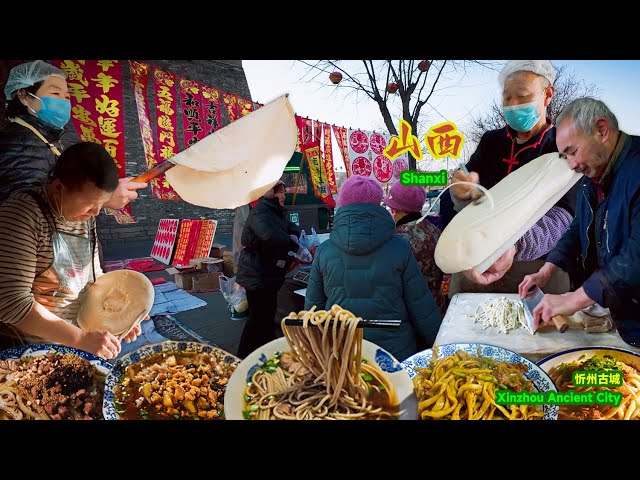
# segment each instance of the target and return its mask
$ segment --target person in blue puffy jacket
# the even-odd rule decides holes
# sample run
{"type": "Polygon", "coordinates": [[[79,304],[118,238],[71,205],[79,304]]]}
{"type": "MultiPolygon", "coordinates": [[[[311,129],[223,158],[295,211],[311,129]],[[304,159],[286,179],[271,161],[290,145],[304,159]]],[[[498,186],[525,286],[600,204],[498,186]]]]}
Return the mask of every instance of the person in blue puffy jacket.
{"type": "Polygon", "coordinates": [[[339,207],[329,239],[318,247],[312,266],[305,301],[305,309],[309,309],[315,305],[317,310],[327,310],[336,304],[365,319],[401,319],[400,329],[365,329],[364,338],[385,349],[401,361],[421,350],[432,346],[442,320],[441,315],[422,275],[408,242],[395,234],[395,222],[387,210],[381,206],[384,191],[375,180],[360,176],[352,176],[342,186],[338,200],[339,207]]]}

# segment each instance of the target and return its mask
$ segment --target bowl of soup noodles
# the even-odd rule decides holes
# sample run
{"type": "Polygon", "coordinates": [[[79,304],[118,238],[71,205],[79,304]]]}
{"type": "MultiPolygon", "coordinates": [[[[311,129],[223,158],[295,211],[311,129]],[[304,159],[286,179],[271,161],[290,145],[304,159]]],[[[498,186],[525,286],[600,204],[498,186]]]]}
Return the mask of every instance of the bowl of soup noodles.
{"type": "Polygon", "coordinates": [[[348,362],[339,363],[335,352],[325,352],[335,360],[317,381],[318,375],[310,371],[292,352],[292,347],[284,336],[266,344],[253,352],[240,363],[231,377],[224,398],[226,418],[232,420],[276,419],[281,420],[308,419],[404,419],[409,420],[416,419],[417,406],[412,382],[408,374],[391,354],[373,343],[362,339],[361,348],[348,362]],[[327,388],[327,380],[333,388],[327,388]]]}

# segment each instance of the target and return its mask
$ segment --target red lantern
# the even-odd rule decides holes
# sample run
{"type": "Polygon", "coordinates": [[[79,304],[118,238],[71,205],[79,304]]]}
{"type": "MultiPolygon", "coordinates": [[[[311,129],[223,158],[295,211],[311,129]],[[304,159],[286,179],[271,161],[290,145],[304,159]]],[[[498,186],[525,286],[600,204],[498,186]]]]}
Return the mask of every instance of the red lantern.
{"type": "Polygon", "coordinates": [[[418,64],[418,68],[421,72],[425,72],[429,70],[431,63],[431,62],[427,60],[423,60],[418,64]]]}
{"type": "Polygon", "coordinates": [[[398,84],[394,82],[392,82],[387,85],[387,91],[392,94],[396,93],[396,92],[398,89],[398,84]]]}
{"type": "Polygon", "coordinates": [[[342,74],[339,72],[332,72],[329,76],[329,78],[333,84],[339,84],[342,79],[342,74]]]}

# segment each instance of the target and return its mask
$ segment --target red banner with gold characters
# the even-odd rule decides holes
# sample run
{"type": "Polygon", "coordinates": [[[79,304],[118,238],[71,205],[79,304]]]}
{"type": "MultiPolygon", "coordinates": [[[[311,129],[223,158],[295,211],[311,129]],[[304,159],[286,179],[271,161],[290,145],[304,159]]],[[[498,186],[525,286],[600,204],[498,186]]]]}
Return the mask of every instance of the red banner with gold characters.
{"type": "MultiPolygon", "coordinates": [[[[177,105],[176,98],[175,77],[174,73],[166,72],[156,67],[154,69],[154,86],[156,109],[156,129],[158,141],[158,155],[160,163],[174,156],[177,152],[177,105]]],[[[169,184],[164,174],[161,183],[163,200],[180,200],[179,196],[169,184]]]]}
{"type": "Polygon", "coordinates": [[[180,78],[180,88],[181,106],[183,123],[184,141],[185,148],[189,147],[206,136],[205,132],[203,112],[201,107],[203,103],[201,93],[201,88],[198,82],[180,78]]]}
{"type": "MultiPolygon", "coordinates": [[[[138,116],[145,154],[147,167],[149,169],[157,165],[158,161],[156,155],[155,143],[150,121],[148,101],[147,99],[148,83],[151,67],[147,64],[134,61],[129,61],[136,102],[138,116]]],[[[164,178],[164,174],[151,180],[150,181],[152,196],[158,199],[163,199],[161,178],[164,178]]]]}
{"type": "Polygon", "coordinates": [[[231,122],[235,121],[238,117],[238,97],[234,94],[228,94],[223,92],[223,102],[226,108],[228,115],[229,121],[231,122]]]}
{"type": "Polygon", "coordinates": [[[302,152],[303,137],[304,125],[304,120],[302,117],[295,115],[295,120],[298,134],[297,137],[295,152],[302,152]]]}
{"type": "Polygon", "coordinates": [[[221,118],[220,91],[216,88],[215,88],[200,84],[203,102],[202,107],[203,118],[205,118],[205,136],[220,129],[222,125],[221,118]]]}
{"type": "Polygon", "coordinates": [[[321,153],[323,148],[322,146],[323,132],[323,125],[322,123],[315,120],[313,122],[313,140],[318,142],[321,147],[321,153]]]}
{"type": "Polygon", "coordinates": [[[327,124],[323,124],[324,144],[324,163],[323,161],[330,193],[334,194],[338,193],[337,184],[334,169],[332,149],[332,144],[331,127],[327,124]]]}
{"type": "Polygon", "coordinates": [[[318,143],[314,141],[302,146],[303,152],[307,160],[313,185],[314,195],[319,198],[328,206],[332,208],[336,206],[335,202],[329,191],[329,186],[326,177],[325,169],[322,162],[320,154],[320,147],[318,143]]]}
{"type": "Polygon", "coordinates": [[[239,97],[237,97],[237,103],[238,107],[239,117],[243,117],[249,113],[253,110],[253,102],[249,100],[239,97]]]}
{"type": "Polygon", "coordinates": [[[349,150],[347,138],[347,127],[339,127],[334,125],[333,130],[336,140],[343,158],[346,171],[347,178],[351,176],[350,163],[349,158],[349,150]]]}
{"type": "MultiPolygon", "coordinates": [[[[87,141],[101,144],[114,159],[120,178],[126,177],[125,162],[124,122],[123,104],[122,66],[119,60],[63,60],[55,63],[65,72],[71,97],[72,111],[72,120],[81,141],[87,141]]],[[[114,216],[118,223],[136,223],[131,212],[131,206],[129,205],[120,210],[105,209],[106,213],[114,216]]]]}

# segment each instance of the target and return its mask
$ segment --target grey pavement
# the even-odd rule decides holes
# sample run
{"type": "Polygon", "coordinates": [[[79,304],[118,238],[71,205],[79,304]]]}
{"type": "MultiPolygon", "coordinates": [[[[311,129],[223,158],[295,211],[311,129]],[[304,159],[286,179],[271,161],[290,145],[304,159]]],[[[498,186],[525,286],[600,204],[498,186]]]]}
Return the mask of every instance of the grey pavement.
{"type": "MultiPolygon", "coordinates": [[[[204,293],[194,293],[195,296],[207,302],[206,306],[178,313],[173,315],[181,323],[199,335],[223,349],[235,355],[237,351],[245,320],[232,320],[225,300],[220,292],[208,292],[204,293]]],[[[147,240],[122,244],[106,244],[103,248],[104,260],[120,260],[145,257],[149,257],[153,243],[147,240]]],[[[226,245],[228,249],[232,249],[232,235],[216,234],[213,242],[226,245]]],[[[162,270],[144,273],[150,279],[161,277],[173,282],[173,276],[162,270]]]]}

